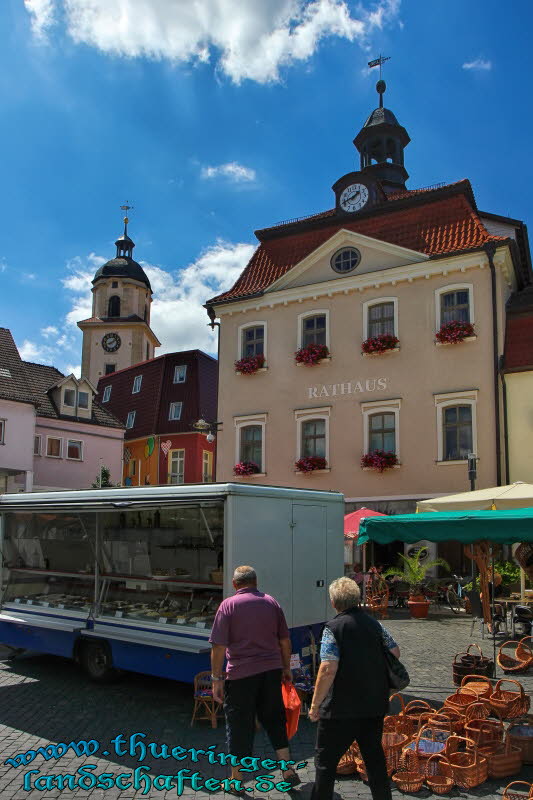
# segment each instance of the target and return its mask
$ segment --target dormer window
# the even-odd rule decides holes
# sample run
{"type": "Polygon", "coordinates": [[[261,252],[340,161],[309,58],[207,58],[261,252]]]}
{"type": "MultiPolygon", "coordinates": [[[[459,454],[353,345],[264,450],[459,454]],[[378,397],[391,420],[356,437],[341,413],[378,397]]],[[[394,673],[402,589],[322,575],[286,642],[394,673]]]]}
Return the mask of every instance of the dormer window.
{"type": "Polygon", "coordinates": [[[88,392],[82,391],[78,391],[78,407],[82,409],[89,409],[89,396],[88,392]]]}
{"type": "Polygon", "coordinates": [[[133,382],[132,393],[136,393],[140,392],[142,381],[142,375],[138,375],[137,377],[136,375],[133,382]]]}
{"type": "Polygon", "coordinates": [[[104,389],[103,397],[102,402],[108,402],[110,398],[111,394],[112,387],[111,385],[107,385],[104,389]]]}
{"type": "Polygon", "coordinates": [[[63,397],[63,404],[68,407],[74,408],[76,400],[76,391],[73,389],[65,389],[63,397]]]}

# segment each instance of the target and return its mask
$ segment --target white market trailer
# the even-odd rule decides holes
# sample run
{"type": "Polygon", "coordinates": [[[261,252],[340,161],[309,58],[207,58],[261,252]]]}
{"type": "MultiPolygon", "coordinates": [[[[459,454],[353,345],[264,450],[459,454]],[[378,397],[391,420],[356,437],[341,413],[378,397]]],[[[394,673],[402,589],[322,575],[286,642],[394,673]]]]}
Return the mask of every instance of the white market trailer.
{"type": "Polygon", "coordinates": [[[0,531],[3,560],[0,617],[0,642],[13,647],[70,657],[79,661],[94,680],[105,680],[117,668],[190,682],[196,673],[209,667],[209,632],[220,601],[233,592],[231,578],[235,566],[248,563],[257,569],[259,588],[277,598],[284,610],[291,633],[293,651],[306,663],[310,644],[318,640],[323,623],[332,615],[327,589],[330,582],[343,574],[343,529],[344,499],[341,493],[273,487],[242,483],[226,483],[0,495],[0,531]]]}

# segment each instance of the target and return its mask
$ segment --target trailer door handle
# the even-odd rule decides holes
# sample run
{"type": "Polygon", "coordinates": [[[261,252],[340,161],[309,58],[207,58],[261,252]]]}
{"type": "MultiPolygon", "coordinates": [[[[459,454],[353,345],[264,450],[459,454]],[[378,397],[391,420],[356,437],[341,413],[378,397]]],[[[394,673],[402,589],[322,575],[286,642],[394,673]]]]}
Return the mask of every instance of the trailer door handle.
{"type": "Polygon", "coordinates": [[[316,583],[316,587],[320,588],[324,587],[325,583],[324,580],[317,580],[316,583]]]}

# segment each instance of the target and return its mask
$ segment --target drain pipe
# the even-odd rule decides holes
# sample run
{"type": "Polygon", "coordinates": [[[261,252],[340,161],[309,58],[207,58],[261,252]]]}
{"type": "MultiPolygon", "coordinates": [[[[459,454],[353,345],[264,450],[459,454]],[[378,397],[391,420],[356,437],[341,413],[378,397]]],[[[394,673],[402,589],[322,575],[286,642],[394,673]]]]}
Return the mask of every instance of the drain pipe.
{"type": "Polygon", "coordinates": [[[500,374],[502,385],[503,416],[504,430],[504,451],[505,473],[505,481],[506,485],[510,485],[510,469],[509,446],[508,415],[508,400],[506,380],[504,368],[504,357],[501,355],[500,362],[500,374]]]}
{"type": "Polygon", "coordinates": [[[483,247],[487,255],[491,277],[492,319],[493,361],[494,406],[495,410],[495,443],[497,486],[502,485],[501,466],[501,432],[500,409],[499,378],[498,329],[497,304],[496,272],[494,261],[494,256],[496,249],[496,244],[493,242],[487,242],[483,247]]]}

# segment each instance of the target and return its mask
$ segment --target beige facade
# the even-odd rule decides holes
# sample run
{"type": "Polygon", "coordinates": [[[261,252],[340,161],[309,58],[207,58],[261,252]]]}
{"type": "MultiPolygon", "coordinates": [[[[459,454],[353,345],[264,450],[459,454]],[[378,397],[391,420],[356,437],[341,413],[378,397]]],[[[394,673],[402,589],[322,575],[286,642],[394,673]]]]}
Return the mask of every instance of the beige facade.
{"type": "MultiPolygon", "coordinates": [[[[217,478],[223,481],[233,479],[233,467],[243,459],[243,430],[252,425],[261,428],[261,474],[242,478],[263,484],[341,490],[349,502],[415,500],[468,489],[466,458],[450,458],[446,450],[444,414],[447,408],[466,408],[471,422],[471,447],[478,457],[478,489],[497,483],[492,293],[488,255],[482,250],[438,259],[342,228],[258,296],[212,305],[220,324],[220,362],[219,419],[223,424],[218,436],[217,478]],[[434,337],[441,324],[442,296],[456,290],[468,291],[468,315],[476,335],[458,344],[438,345],[434,337]],[[370,309],[379,302],[394,310],[394,334],[399,338],[399,348],[377,355],[361,355],[361,343],[368,337],[370,309]],[[382,473],[360,467],[361,456],[371,449],[371,423],[385,413],[399,465],[382,473]],[[331,357],[314,366],[298,366],[293,355],[301,345],[304,320],[312,315],[326,318],[326,341],[331,357]],[[304,423],[317,419],[325,436],[326,469],[304,474],[295,471],[295,461],[303,455],[304,423]],[[242,356],[243,332],[258,325],[263,327],[265,368],[251,375],[236,374],[233,362],[242,356]],[[335,274],[330,265],[332,256],[344,247],[358,248],[362,263],[352,275],[335,274]]],[[[494,253],[499,349],[503,353],[505,302],[516,286],[509,245],[502,243],[494,253]]]]}

